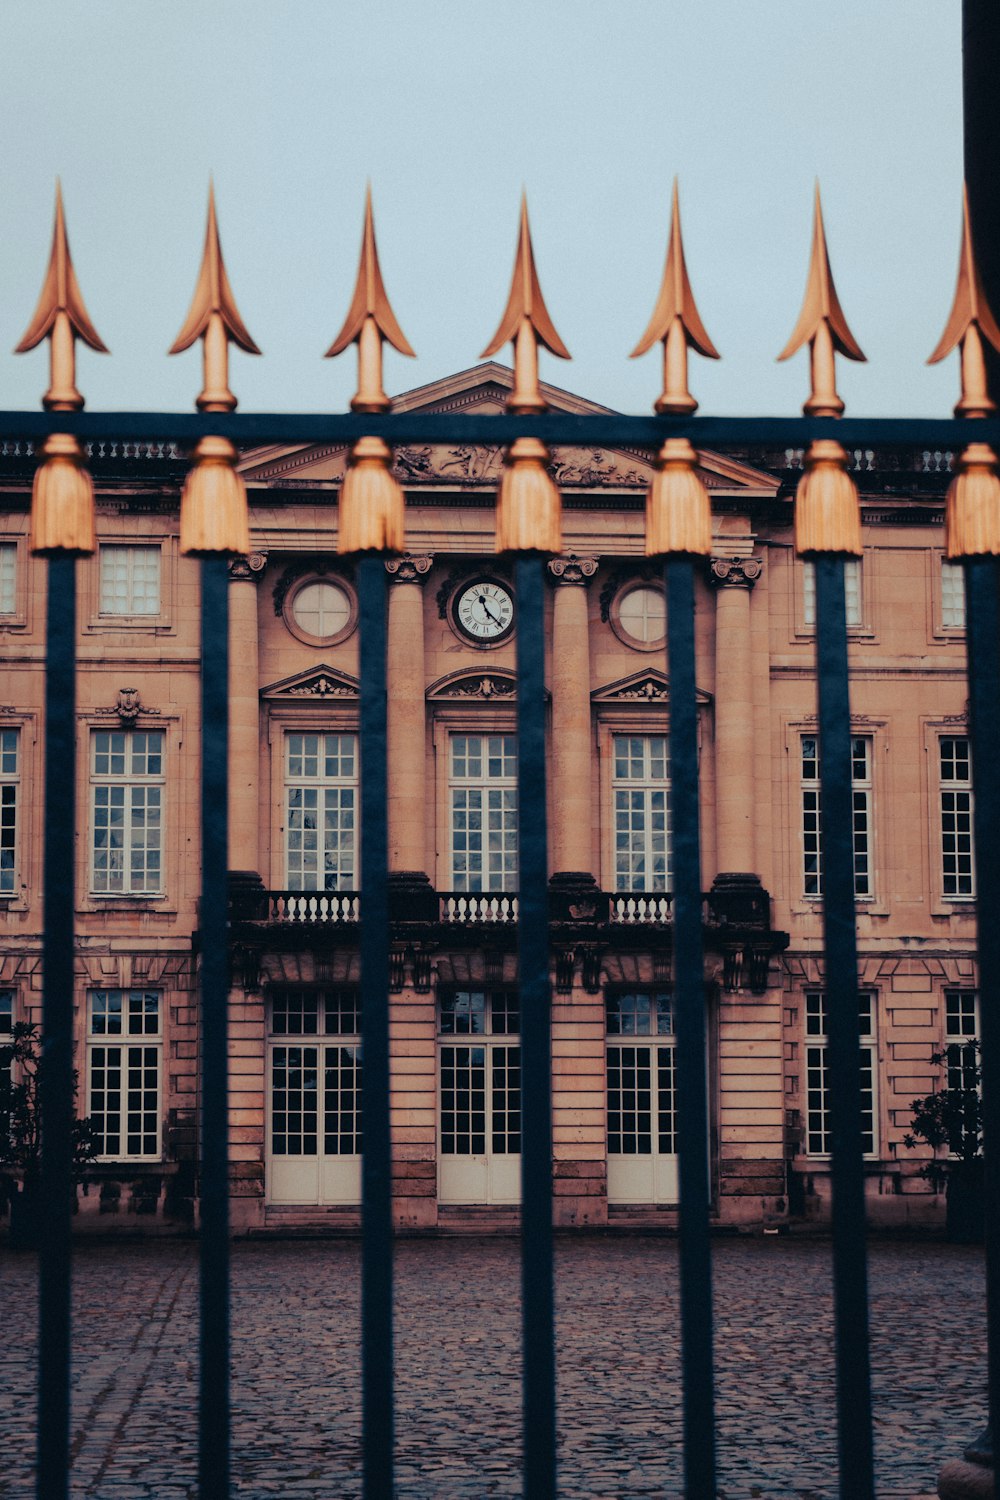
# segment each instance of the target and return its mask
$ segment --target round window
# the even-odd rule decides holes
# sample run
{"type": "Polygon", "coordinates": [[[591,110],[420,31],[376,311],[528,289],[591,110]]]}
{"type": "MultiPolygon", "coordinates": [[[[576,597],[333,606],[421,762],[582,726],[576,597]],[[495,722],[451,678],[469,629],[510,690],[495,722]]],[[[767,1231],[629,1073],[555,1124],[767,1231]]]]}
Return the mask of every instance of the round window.
{"type": "Polygon", "coordinates": [[[285,620],[293,634],[306,643],[328,645],[334,644],[345,638],[352,630],[356,622],[356,605],[352,594],[342,582],[315,578],[302,581],[288,596],[284,610],[285,620]]]}
{"type": "Polygon", "coordinates": [[[650,650],[663,646],[666,632],[666,603],[663,589],[655,584],[643,583],[623,588],[612,606],[611,623],[620,639],[634,648],[650,650]]]}

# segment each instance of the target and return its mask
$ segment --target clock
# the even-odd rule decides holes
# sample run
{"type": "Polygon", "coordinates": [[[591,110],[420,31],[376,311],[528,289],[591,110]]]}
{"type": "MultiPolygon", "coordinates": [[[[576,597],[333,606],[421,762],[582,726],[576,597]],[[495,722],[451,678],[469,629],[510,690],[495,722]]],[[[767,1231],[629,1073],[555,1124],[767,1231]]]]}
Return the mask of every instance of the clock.
{"type": "Polygon", "coordinates": [[[480,577],[461,586],[455,595],[452,607],[452,620],[457,631],[472,643],[483,646],[497,645],[509,637],[514,628],[515,614],[513,594],[507,585],[489,577],[480,577]]]}

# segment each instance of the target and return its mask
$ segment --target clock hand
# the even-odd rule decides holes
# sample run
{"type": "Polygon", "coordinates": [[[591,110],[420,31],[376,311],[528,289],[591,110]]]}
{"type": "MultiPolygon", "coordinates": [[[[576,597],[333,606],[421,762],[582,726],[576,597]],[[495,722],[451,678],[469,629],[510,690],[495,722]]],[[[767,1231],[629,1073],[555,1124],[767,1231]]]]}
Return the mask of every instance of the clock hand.
{"type": "Polygon", "coordinates": [[[501,619],[495,614],[491,610],[485,596],[481,594],[478,601],[483,608],[485,614],[497,625],[502,625],[501,619]]]}

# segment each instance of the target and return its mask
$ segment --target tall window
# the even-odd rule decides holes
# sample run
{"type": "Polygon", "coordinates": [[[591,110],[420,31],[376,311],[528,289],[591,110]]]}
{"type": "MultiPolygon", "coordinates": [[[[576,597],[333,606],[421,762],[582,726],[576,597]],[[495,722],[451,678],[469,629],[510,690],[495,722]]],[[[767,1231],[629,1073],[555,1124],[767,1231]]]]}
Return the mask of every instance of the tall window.
{"type": "Polygon", "coordinates": [[[945,992],[945,1058],[947,1073],[947,1087],[951,1089],[978,1088],[978,1058],[975,1044],[978,1038],[978,996],[974,990],[950,990],[945,992]]]}
{"type": "Polygon", "coordinates": [[[972,823],[973,816],[970,749],[968,737],[944,736],[939,741],[940,769],[940,817],[942,852],[942,890],[945,897],[970,897],[975,894],[973,866],[972,823]]]}
{"type": "Polygon", "coordinates": [[[673,1043],[673,1015],[670,993],[622,993],[607,997],[608,1069],[608,1153],[625,1155],[676,1154],[675,1050],[673,1043]],[[659,1038],[659,1045],[623,1043],[622,1038],[659,1038]]]}
{"type": "Polygon", "coordinates": [[[0,730],[0,895],[13,895],[17,887],[17,847],[20,774],[19,755],[19,731],[15,729],[0,730]]]}
{"type": "Polygon", "coordinates": [[[99,730],[92,735],[91,789],[92,795],[92,888],[94,892],[133,895],[154,895],[162,890],[163,731],[99,730]]]}
{"type": "Polygon", "coordinates": [[[288,889],[296,891],[353,890],[357,885],[358,822],[358,771],[357,738],[354,734],[293,732],[286,736],[286,849],[288,889]]]}
{"type": "Polygon", "coordinates": [[[614,879],[616,891],[668,891],[671,884],[671,842],[668,771],[668,740],[666,735],[615,735],[613,742],[614,879]]]}
{"type": "Polygon", "coordinates": [[[271,1153],[277,1157],[356,1156],[362,1152],[362,1071],[360,1033],[360,997],[353,986],[320,991],[296,990],[275,992],[271,1015],[271,1153]]]}
{"type": "Polygon", "coordinates": [[[450,803],[452,888],[460,892],[516,890],[518,875],[517,820],[517,736],[510,734],[482,735],[453,734],[450,741],[449,794],[450,803]]]}
{"type": "Polygon", "coordinates": [[[161,999],[157,991],[133,990],[91,990],[88,999],[88,1109],[97,1129],[98,1155],[111,1158],[160,1158],[161,999]]]}
{"type": "Polygon", "coordinates": [[[520,1050],[516,1040],[519,1033],[519,1009],[516,991],[462,991],[441,996],[440,1027],[441,1037],[469,1039],[468,1043],[450,1042],[441,1048],[441,1153],[451,1155],[514,1154],[520,1153],[520,1050]],[[495,1043],[479,1039],[494,1037],[509,1039],[495,1043]]]}
{"type": "Polygon", "coordinates": [[[101,614],[125,616],[147,616],[160,614],[160,548],[152,547],[111,545],[100,547],[100,564],[99,609],[101,614]]]}
{"type": "MultiPolygon", "coordinates": [[[[861,559],[845,559],[844,573],[846,620],[847,627],[859,627],[863,624],[861,581],[861,559]]],[[[806,559],[803,563],[803,623],[808,628],[814,628],[816,621],[816,581],[815,566],[812,561],[806,559]]]]}
{"type": "Polygon", "coordinates": [[[941,558],[941,623],[944,628],[964,629],[966,625],[966,611],[964,573],[962,564],[941,558]]]}
{"type": "Polygon", "coordinates": [[[9,615],[16,613],[16,570],[17,548],[15,543],[0,543],[0,615],[9,615]]]}
{"type": "MultiPolygon", "coordinates": [[[[832,1138],[828,1068],[827,1002],[824,992],[813,991],[805,994],[806,1068],[806,1151],[808,1155],[830,1155],[832,1138]]],[[[862,1148],[865,1155],[874,1155],[876,1151],[875,1077],[876,1067],[875,994],[870,992],[859,994],[859,1027],[861,1050],[861,1075],[862,1148]]]]}
{"type": "MultiPolygon", "coordinates": [[[[855,894],[860,897],[872,896],[873,890],[872,857],[872,742],[869,736],[854,736],[851,740],[852,766],[852,804],[855,894]]],[[[821,815],[819,741],[815,735],[801,737],[801,781],[803,848],[803,891],[806,896],[822,896],[822,855],[820,821],[821,815]]]]}

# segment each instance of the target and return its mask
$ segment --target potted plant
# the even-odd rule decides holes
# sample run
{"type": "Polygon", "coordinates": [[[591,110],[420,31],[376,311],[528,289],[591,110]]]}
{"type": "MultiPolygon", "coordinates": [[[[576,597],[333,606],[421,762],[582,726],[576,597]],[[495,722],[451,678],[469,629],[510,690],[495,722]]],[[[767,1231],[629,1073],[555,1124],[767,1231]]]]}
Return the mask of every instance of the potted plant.
{"type": "MultiPolygon", "coordinates": [[[[9,1040],[0,1049],[0,1192],[9,1204],[11,1216],[11,1244],[22,1249],[37,1245],[41,1170],[41,1122],[39,1086],[44,1067],[38,1028],[34,1023],[15,1022],[9,1040]]],[[[74,1119],[72,1136],[74,1184],[82,1180],[86,1165],[97,1155],[99,1146],[96,1128],[90,1118],[74,1119]]],[[[74,1100],[77,1092],[78,1075],[74,1070],[72,1082],[74,1100]]]]}
{"type": "Polygon", "coordinates": [[[977,1243],[983,1241],[984,1231],[981,1072],[978,1040],[951,1044],[946,1051],[932,1054],[931,1060],[936,1066],[947,1065],[946,1086],[911,1102],[912,1126],[903,1143],[911,1149],[922,1143],[930,1146],[936,1155],[922,1168],[922,1174],[937,1187],[944,1185],[946,1194],[946,1232],[949,1239],[959,1243],[977,1243]]]}

